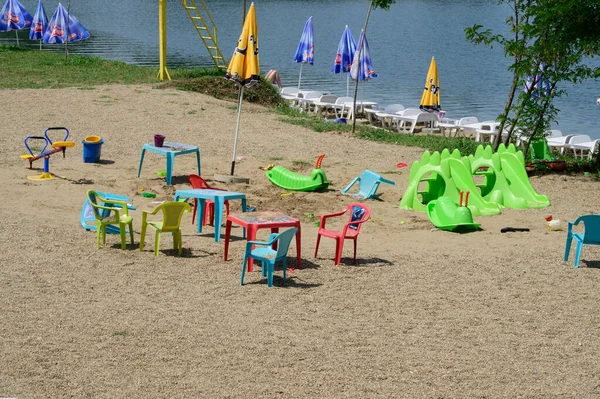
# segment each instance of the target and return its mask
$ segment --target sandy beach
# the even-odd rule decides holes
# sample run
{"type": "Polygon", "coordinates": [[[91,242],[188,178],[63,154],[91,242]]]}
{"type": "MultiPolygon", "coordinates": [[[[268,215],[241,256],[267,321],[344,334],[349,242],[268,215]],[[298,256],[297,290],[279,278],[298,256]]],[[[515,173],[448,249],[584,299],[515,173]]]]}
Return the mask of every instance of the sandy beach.
{"type": "MultiPolygon", "coordinates": [[[[554,174],[529,178],[536,191],[549,197],[552,206],[544,209],[504,209],[500,215],[475,218],[483,230],[464,235],[434,229],[425,213],[399,209],[399,202],[408,184],[409,167],[397,168],[398,162],[413,163],[425,150],[360,140],[347,134],[319,133],[278,121],[278,115],[260,106],[244,103],[238,145],[236,175],[250,178],[250,184],[215,182],[213,175],[229,173],[237,114],[235,103],[195,93],[140,86],[111,85],[85,89],[4,90],[0,106],[5,119],[0,136],[2,160],[0,284],[0,397],[39,398],[146,398],[151,397],[200,398],[600,398],[600,246],[584,246],[580,268],[573,269],[573,256],[563,263],[566,231],[548,231],[545,216],[560,219],[563,227],[581,215],[599,212],[600,183],[582,175],[554,174]],[[183,256],[175,256],[170,235],[163,235],[159,255],[153,257],[153,234],[148,235],[143,253],[139,251],[141,212],[173,198],[175,190],[189,188],[187,176],[196,172],[195,157],[188,154],[176,157],[172,187],[155,173],[165,169],[165,157],[147,152],[139,179],[137,173],[141,150],[159,132],[168,140],[200,147],[202,176],[215,186],[247,194],[248,205],[258,210],[276,210],[302,220],[301,269],[291,272],[283,285],[281,269],[276,270],[274,287],[268,288],[258,266],[239,284],[245,241],[238,226],[233,228],[228,261],[223,260],[223,242],[214,242],[212,226],[197,234],[189,213],[183,217],[183,256]],[[322,238],[318,258],[313,257],[318,227],[309,216],[335,212],[356,200],[339,192],[366,168],[398,184],[379,186],[380,200],[365,200],[372,213],[358,240],[358,263],[353,265],[351,241],[346,243],[340,266],[334,266],[334,241],[322,238]],[[89,189],[129,196],[137,209],[132,211],[135,243],[121,251],[118,235],[108,235],[106,245],[96,250],[94,234],[78,224],[82,206],[89,189]],[[54,126],[67,127],[76,146],[50,158],[50,170],[57,178],[43,182],[26,179],[41,173],[42,161],[36,161],[34,170],[19,156],[26,153],[24,138],[54,126]],[[319,154],[326,153],[322,167],[331,183],[327,192],[288,192],[272,185],[261,168],[272,163],[309,175],[319,154]],[[100,163],[84,163],[82,140],[92,134],[103,138],[100,163]],[[504,234],[499,231],[506,226],[530,228],[529,232],[504,234]],[[156,198],[143,198],[142,191],[157,193],[156,198]]],[[[240,201],[231,201],[232,211],[240,211],[240,201]]],[[[267,230],[259,230],[259,239],[267,239],[267,230]]]]}

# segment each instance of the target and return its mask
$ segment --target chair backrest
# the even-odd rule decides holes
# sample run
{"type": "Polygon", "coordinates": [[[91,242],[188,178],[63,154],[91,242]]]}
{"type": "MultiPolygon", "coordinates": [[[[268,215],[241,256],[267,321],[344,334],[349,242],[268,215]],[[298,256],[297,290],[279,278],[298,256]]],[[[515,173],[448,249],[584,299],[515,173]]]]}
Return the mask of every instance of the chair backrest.
{"type": "Polygon", "coordinates": [[[477,123],[479,122],[477,117],[473,116],[468,116],[470,117],[464,117],[459,119],[458,124],[460,126],[461,126],[473,123],[477,123]]]}
{"type": "Polygon", "coordinates": [[[289,95],[294,96],[298,95],[298,89],[296,88],[289,87],[285,87],[281,89],[280,93],[283,95],[289,95]]]}
{"type": "Polygon", "coordinates": [[[318,91],[308,91],[303,94],[303,98],[306,99],[315,99],[320,98],[323,94],[322,92],[318,91]]]}
{"type": "Polygon", "coordinates": [[[292,239],[296,234],[298,229],[294,227],[286,230],[282,232],[277,236],[278,246],[276,258],[284,257],[287,253],[292,239]]]}
{"type": "Polygon", "coordinates": [[[89,201],[92,207],[94,216],[96,219],[101,220],[102,218],[98,206],[98,197],[101,197],[100,202],[102,202],[102,198],[96,191],[92,190],[88,190],[87,194],[88,198],[89,201]]]}
{"type": "Polygon", "coordinates": [[[189,212],[192,208],[188,203],[184,202],[165,202],[157,207],[152,213],[156,213],[161,210],[163,214],[162,229],[163,232],[173,232],[178,230],[180,226],[180,222],[183,215],[186,211],[189,212]]]}
{"type": "Polygon", "coordinates": [[[351,229],[356,230],[357,235],[362,224],[363,223],[351,223],[354,222],[361,221],[365,221],[369,219],[370,215],[370,209],[365,205],[361,203],[353,203],[348,205],[347,205],[345,209],[350,211],[348,226],[351,229]]]}
{"type": "Polygon", "coordinates": [[[333,104],[338,98],[338,96],[328,94],[330,95],[322,95],[319,100],[319,102],[325,103],[329,103],[333,104]]]}
{"type": "Polygon", "coordinates": [[[384,110],[385,113],[395,113],[399,111],[402,111],[406,108],[401,104],[392,104],[385,107],[384,110]]]}
{"type": "Polygon", "coordinates": [[[194,189],[212,189],[204,179],[198,175],[194,174],[190,174],[188,177],[189,182],[194,189]]]}
{"type": "Polygon", "coordinates": [[[591,141],[591,138],[587,135],[575,135],[568,140],[567,144],[575,144],[582,143],[586,142],[591,141]]]}
{"type": "Polygon", "coordinates": [[[577,224],[583,222],[585,227],[583,243],[586,244],[600,245],[600,214],[591,214],[579,217],[573,224],[577,224]]]}
{"type": "Polygon", "coordinates": [[[352,97],[338,97],[335,102],[335,104],[343,104],[347,102],[353,102],[354,100],[354,98],[352,97]]]}
{"type": "Polygon", "coordinates": [[[550,138],[555,137],[559,137],[563,136],[562,132],[561,131],[556,129],[552,129],[552,130],[547,131],[547,136],[545,137],[550,138]]]}
{"type": "Polygon", "coordinates": [[[413,117],[417,116],[422,113],[424,112],[419,109],[420,108],[407,108],[402,111],[397,113],[401,114],[404,117],[413,117]]]}

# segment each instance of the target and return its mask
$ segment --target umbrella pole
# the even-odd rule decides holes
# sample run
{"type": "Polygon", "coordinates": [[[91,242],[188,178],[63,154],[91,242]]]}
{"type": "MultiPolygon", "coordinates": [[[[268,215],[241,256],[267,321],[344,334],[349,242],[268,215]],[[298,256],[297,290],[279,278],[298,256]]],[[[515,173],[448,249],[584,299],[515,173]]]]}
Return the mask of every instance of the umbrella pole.
{"type": "Polygon", "coordinates": [[[243,86],[240,86],[239,95],[238,108],[238,112],[236,128],[234,142],[233,154],[231,168],[231,176],[235,175],[234,174],[236,155],[237,146],[237,142],[239,130],[241,115],[242,102],[243,94],[243,86]]]}
{"type": "Polygon", "coordinates": [[[350,76],[348,72],[347,79],[347,93],[346,95],[348,98],[349,94],[349,86],[350,76]]]}
{"type": "Polygon", "coordinates": [[[19,43],[18,32],[16,29],[15,31],[17,46],[19,46],[19,43]]]}
{"type": "Polygon", "coordinates": [[[302,69],[303,65],[301,62],[300,67],[299,79],[298,86],[298,92],[297,97],[300,97],[300,87],[301,81],[302,69]]]}

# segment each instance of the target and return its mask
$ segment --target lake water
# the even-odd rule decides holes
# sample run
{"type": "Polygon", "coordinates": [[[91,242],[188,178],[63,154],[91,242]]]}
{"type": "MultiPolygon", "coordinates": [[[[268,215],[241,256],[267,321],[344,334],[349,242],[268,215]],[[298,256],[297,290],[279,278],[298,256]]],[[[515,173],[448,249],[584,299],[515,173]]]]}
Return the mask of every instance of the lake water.
{"type": "MultiPolygon", "coordinates": [[[[402,0],[393,5],[389,11],[374,10],[371,14],[367,35],[374,68],[380,77],[360,84],[359,97],[382,104],[400,103],[407,107],[418,107],[431,57],[435,57],[438,65],[442,105],[449,117],[476,116],[481,120],[494,119],[503,111],[511,81],[511,74],[506,70],[511,60],[504,57],[502,49],[474,45],[465,40],[464,29],[475,24],[482,24],[498,33],[508,32],[504,22],[511,11],[492,0],[402,0]]],[[[343,2],[330,0],[259,0],[255,2],[259,29],[259,44],[262,73],[274,68],[279,71],[284,85],[297,87],[300,65],[292,61],[306,20],[312,15],[315,38],[315,63],[302,68],[302,87],[330,91],[334,94],[346,95],[346,75],[337,75],[330,72],[345,24],[349,26],[357,41],[366,16],[369,0],[347,0],[343,2]]],[[[68,45],[71,54],[92,55],[133,64],[158,67],[158,0],[106,0],[100,3],[72,0],[71,11],[92,34],[88,40],[68,45]]],[[[168,67],[210,67],[214,65],[179,0],[167,0],[167,25],[168,67]]],[[[582,85],[561,87],[570,94],[556,102],[560,111],[557,128],[566,133],[588,134],[593,138],[600,138],[600,108],[596,103],[600,88],[598,80],[591,80],[582,85]]],[[[205,0],[217,27],[219,44],[225,57],[230,59],[242,28],[242,0],[205,0]]],[[[1,32],[0,44],[16,44],[14,32],[1,32]]],[[[59,3],[55,0],[46,0],[44,3],[49,19],[59,3]]],[[[36,47],[26,31],[19,34],[21,45],[36,47]]],[[[21,0],[22,4],[33,14],[38,0],[21,0]]],[[[62,47],[43,46],[45,50],[62,51],[62,47]]]]}

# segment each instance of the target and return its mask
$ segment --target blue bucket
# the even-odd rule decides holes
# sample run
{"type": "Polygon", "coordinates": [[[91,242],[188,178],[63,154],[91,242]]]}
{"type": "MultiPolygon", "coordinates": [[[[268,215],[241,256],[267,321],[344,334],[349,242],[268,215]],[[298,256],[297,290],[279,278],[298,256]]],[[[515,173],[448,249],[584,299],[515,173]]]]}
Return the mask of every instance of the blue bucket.
{"type": "Polygon", "coordinates": [[[90,136],[82,140],[83,148],[83,159],[84,163],[96,163],[100,160],[101,152],[101,148],[104,141],[101,137],[98,141],[98,136],[90,136]]]}

